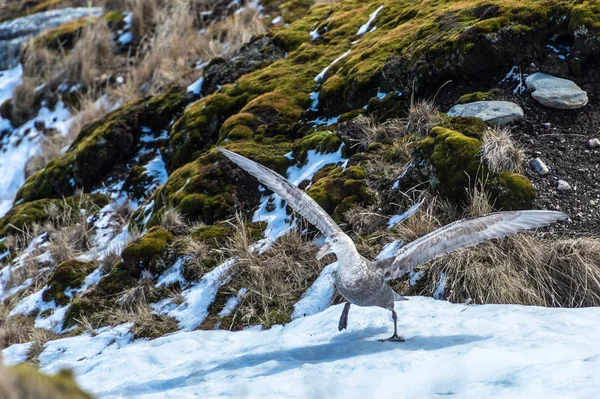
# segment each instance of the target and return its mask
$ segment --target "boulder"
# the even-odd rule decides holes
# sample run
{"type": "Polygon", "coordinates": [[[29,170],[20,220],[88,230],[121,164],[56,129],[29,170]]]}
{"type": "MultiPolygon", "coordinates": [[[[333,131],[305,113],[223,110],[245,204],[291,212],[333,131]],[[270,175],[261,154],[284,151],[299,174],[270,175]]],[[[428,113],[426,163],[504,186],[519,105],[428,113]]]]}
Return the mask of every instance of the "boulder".
{"type": "Polygon", "coordinates": [[[588,94],[573,82],[569,80],[542,73],[534,73],[526,78],[525,82],[527,87],[534,90],[531,96],[541,104],[548,107],[558,109],[580,109],[588,103],[588,94]]]}
{"type": "Polygon", "coordinates": [[[514,103],[506,101],[477,101],[471,103],[455,105],[446,113],[450,116],[471,117],[481,118],[484,121],[504,125],[523,118],[524,114],[521,107],[514,103]]]}

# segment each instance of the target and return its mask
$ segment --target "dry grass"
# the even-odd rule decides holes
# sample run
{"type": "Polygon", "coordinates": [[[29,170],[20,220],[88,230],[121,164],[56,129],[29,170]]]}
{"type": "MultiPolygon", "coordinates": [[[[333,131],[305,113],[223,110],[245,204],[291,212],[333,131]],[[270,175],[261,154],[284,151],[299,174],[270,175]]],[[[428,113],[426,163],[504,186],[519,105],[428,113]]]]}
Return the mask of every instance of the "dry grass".
{"type": "Polygon", "coordinates": [[[402,120],[402,125],[404,125],[405,134],[416,134],[420,136],[426,136],[433,127],[438,125],[443,121],[443,116],[438,107],[432,99],[420,99],[416,100],[412,97],[407,117],[402,120]]]}
{"type": "Polygon", "coordinates": [[[131,22],[131,31],[135,42],[138,43],[148,35],[151,33],[155,26],[155,21],[156,15],[160,13],[161,3],[157,0],[129,0],[132,15],[131,22]]]}
{"type": "Polygon", "coordinates": [[[516,173],[522,173],[522,166],[524,162],[525,153],[524,149],[517,144],[513,139],[510,129],[506,127],[496,126],[486,130],[483,134],[481,152],[482,159],[493,173],[501,173],[505,171],[516,173]]]}
{"type": "Polygon", "coordinates": [[[263,23],[259,18],[260,11],[246,6],[241,12],[232,15],[224,20],[208,26],[202,35],[202,45],[203,59],[209,60],[215,57],[220,57],[226,59],[233,57],[252,37],[266,32],[266,28],[263,23]]]}
{"type": "Polygon", "coordinates": [[[27,355],[27,360],[35,363],[44,346],[49,340],[54,339],[56,335],[47,330],[34,327],[34,318],[21,315],[14,316],[9,318],[9,310],[12,304],[0,304],[0,350],[9,346],[16,344],[31,342],[32,345],[27,355]]]}
{"type": "Polygon", "coordinates": [[[113,50],[111,44],[112,42],[111,33],[106,22],[100,21],[84,27],[82,35],[75,45],[73,50],[65,58],[61,68],[63,72],[57,76],[57,79],[62,80],[66,79],[73,84],[80,84],[84,87],[89,88],[94,88],[103,72],[108,70],[114,59],[113,50]]]}
{"type": "Polygon", "coordinates": [[[236,329],[259,324],[268,328],[272,325],[289,322],[294,304],[311,284],[325,265],[324,261],[316,261],[316,248],[312,246],[295,230],[277,240],[263,255],[253,252],[248,249],[253,243],[243,222],[238,221],[238,228],[227,249],[228,255],[236,259],[233,278],[236,285],[247,289],[246,293],[241,297],[241,301],[233,315],[232,327],[236,329]]]}
{"type": "Polygon", "coordinates": [[[175,235],[180,236],[187,234],[190,232],[191,227],[178,209],[172,206],[168,205],[163,208],[163,209],[161,214],[159,218],[159,225],[168,231],[175,235]]]}
{"type": "Polygon", "coordinates": [[[15,87],[13,91],[11,103],[12,107],[11,112],[13,121],[18,125],[22,124],[33,117],[36,112],[35,108],[36,96],[36,85],[32,79],[24,78],[19,86],[15,87]]]}
{"type": "Polygon", "coordinates": [[[504,303],[560,307],[600,306],[600,240],[589,238],[562,240],[549,240],[536,237],[530,234],[520,234],[498,241],[490,242],[453,253],[440,259],[425,267],[426,275],[421,293],[431,294],[438,283],[440,275],[444,273],[446,281],[445,295],[451,302],[464,302],[469,299],[475,303],[504,303]]]}

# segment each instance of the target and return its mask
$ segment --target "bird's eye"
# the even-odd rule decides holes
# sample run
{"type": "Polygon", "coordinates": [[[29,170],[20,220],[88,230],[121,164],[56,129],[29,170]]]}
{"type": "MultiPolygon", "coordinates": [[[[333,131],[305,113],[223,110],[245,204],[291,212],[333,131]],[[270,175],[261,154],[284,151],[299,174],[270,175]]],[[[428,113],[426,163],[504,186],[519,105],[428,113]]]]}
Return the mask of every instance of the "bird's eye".
{"type": "Polygon", "coordinates": [[[334,239],[333,242],[336,243],[338,242],[338,239],[334,239]]]}

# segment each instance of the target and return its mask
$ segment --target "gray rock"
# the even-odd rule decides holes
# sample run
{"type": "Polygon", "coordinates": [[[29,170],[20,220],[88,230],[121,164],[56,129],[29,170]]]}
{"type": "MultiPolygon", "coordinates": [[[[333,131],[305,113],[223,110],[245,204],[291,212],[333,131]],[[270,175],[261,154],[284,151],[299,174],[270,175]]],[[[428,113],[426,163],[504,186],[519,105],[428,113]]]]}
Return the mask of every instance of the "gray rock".
{"type": "Polygon", "coordinates": [[[594,139],[590,139],[588,142],[589,147],[592,148],[596,148],[600,147],[600,139],[596,138],[594,139]]]}
{"type": "Polygon", "coordinates": [[[531,160],[531,164],[536,171],[539,175],[543,176],[549,173],[549,169],[546,165],[540,158],[537,158],[532,161],[531,160]]]}
{"type": "Polygon", "coordinates": [[[23,44],[32,37],[48,29],[56,27],[71,20],[87,16],[97,16],[102,15],[102,8],[67,8],[43,12],[0,23],[0,70],[10,69],[18,64],[21,50],[23,44]]]}
{"type": "Polygon", "coordinates": [[[448,115],[451,116],[476,117],[488,122],[504,125],[523,118],[524,113],[521,107],[514,103],[506,101],[478,101],[473,103],[455,105],[448,111],[448,115]]]}
{"type": "Polygon", "coordinates": [[[588,103],[588,97],[586,92],[584,91],[572,81],[555,77],[544,73],[534,73],[526,78],[525,82],[528,88],[533,89],[532,97],[541,104],[551,108],[560,109],[580,109],[588,103]]]}
{"type": "Polygon", "coordinates": [[[571,191],[572,188],[571,188],[570,184],[563,180],[558,180],[557,187],[558,190],[561,191],[565,192],[566,191],[571,191]]]}

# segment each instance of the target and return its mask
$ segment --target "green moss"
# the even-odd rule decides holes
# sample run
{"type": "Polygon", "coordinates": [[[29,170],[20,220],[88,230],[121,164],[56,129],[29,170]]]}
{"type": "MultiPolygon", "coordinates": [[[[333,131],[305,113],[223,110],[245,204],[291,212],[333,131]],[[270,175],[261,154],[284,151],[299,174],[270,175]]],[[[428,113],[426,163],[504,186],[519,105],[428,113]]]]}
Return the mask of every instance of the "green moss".
{"type": "Polygon", "coordinates": [[[466,94],[460,97],[458,101],[459,104],[464,104],[479,101],[484,101],[488,99],[491,93],[487,92],[474,92],[472,93],[466,94]]]}
{"type": "Polygon", "coordinates": [[[135,150],[142,131],[140,123],[155,130],[166,128],[171,121],[174,114],[183,109],[188,100],[185,90],[174,89],[163,95],[145,100],[132,101],[102,118],[85,126],[77,138],[66,153],[52,160],[45,168],[30,176],[17,193],[17,199],[27,202],[42,198],[57,198],[72,195],[78,186],[90,191],[99,184],[106,175],[116,166],[129,160],[135,150]]]}
{"type": "Polygon", "coordinates": [[[508,172],[503,172],[498,177],[497,183],[490,181],[491,191],[495,200],[495,204],[496,208],[504,210],[516,210],[531,209],[536,193],[532,185],[531,181],[524,176],[508,172]]]}
{"type": "Polygon", "coordinates": [[[479,118],[471,117],[445,117],[445,118],[442,124],[446,128],[457,131],[467,136],[477,138],[481,138],[482,134],[486,129],[487,127],[484,121],[479,118]]]}
{"type": "Polygon", "coordinates": [[[331,166],[326,166],[314,175],[310,188],[306,192],[324,209],[335,218],[339,220],[343,220],[343,214],[354,204],[361,204],[366,205],[371,203],[375,200],[372,195],[368,190],[363,180],[365,177],[365,172],[363,168],[359,166],[354,166],[350,167],[345,170],[339,167],[331,166]]]}
{"type": "Polygon", "coordinates": [[[301,165],[305,163],[307,156],[309,150],[315,150],[320,153],[332,153],[337,151],[341,147],[342,142],[335,133],[324,131],[322,132],[318,132],[305,137],[303,139],[296,141],[292,147],[293,155],[294,159],[301,165]]]}
{"type": "Polygon", "coordinates": [[[227,242],[228,238],[231,238],[234,231],[232,226],[226,225],[212,225],[210,226],[202,226],[195,230],[191,233],[191,237],[196,240],[200,241],[212,247],[224,246],[227,242]]]}
{"type": "Polygon", "coordinates": [[[70,328],[77,324],[79,320],[92,314],[98,310],[98,304],[88,298],[75,298],[70,304],[69,308],[67,310],[63,323],[63,329],[70,328]]]}
{"type": "Polygon", "coordinates": [[[33,48],[38,48],[45,47],[52,50],[67,50],[72,49],[77,39],[85,27],[97,21],[97,18],[93,17],[84,17],[69,21],[55,28],[49,29],[43,32],[34,38],[32,44],[33,48]]]}
{"type": "Polygon", "coordinates": [[[97,266],[92,263],[86,262],[82,262],[75,260],[71,260],[59,264],[51,276],[47,283],[48,287],[43,293],[42,297],[44,301],[49,302],[53,300],[57,305],[62,306],[68,303],[70,298],[65,293],[66,290],[70,288],[78,288],[82,286],[87,275],[93,271],[97,266]]]}
{"type": "Polygon", "coordinates": [[[474,182],[481,164],[478,154],[482,143],[474,138],[466,136],[459,132],[440,127],[435,127],[430,131],[430,136],[418,142],[417,148],[427,160],[431,168],[430,177],[431,186],[441,195],[459,202],[465,199],[466,192],[465,188],[469,186],[470,180],[474,182]]]}
{"type": "Polygon", "coordinates": [[[171,165],[173,169],[180,167],[196,158],[217,141],[221,124],[229,117],[240,110],[245,104],[247,100],[247,95],[241,94],[234,98],[219,91],[192,104],[187,108],[173,127],[169,142],[169,149],[172,154],[171,165]]]}
{"type": "Polygon", "coordinates": [[[10,376],[2,382],[9,385],[4,387],[11,396],[22,398],[71,399],[92,399],[92,396],[80,389],[77,384],[72,372],[65,370],[61,371],[54,375],[48,375],[40,372],[31,365],[22,364],[17,366],[7,367],[6,372],[10,376]]]}
{"type": "Polygon", "coordinates": [[[159,259],[166,249],[167,244],[174,240],[174,236],[162,227],[154,226],[142,237],[129,245],[124,249],[121,255],[123,259],[123,266],[137,276],[144,270],[148,270],[153,273],[157,273],[161,271],[158,263],[159,259]]]}
{"type": "Polygon", "coordinates": [[[430,131],[430,136],[423,139],[417,144],[416,163],[421,174],[420,180],[428,180],[435,191],[457,204],[465,203],[468,190],[479,180],[485,182],[487,191],[491,194],[491,201],[497,209],[511,210],[531,208],[535,193],[531,183],[526,177],[507,172],[498,175],[491,173],[481,162],[480,153],[481,142],[475,138],[467,136],[459,132],[442,127],[435,127],[430,131]]]}
{"type": "Polygon", "coordinates": [[[80,212],[80,207],[82,207],[91,214],[108,204],[109,199],[106,195],[98,194],[86,194],[84,199],[80,196],[69,197],[62,200],[54,199],[43,199],[13,206],[9,212],[4,217],[0,219],[0,237],[19,232],[36,223],[41,224],[49,219],[48,208],[52,205],[57,206],[60,211],[80,212]]]}
{"type": "Polygon", "coordinates": [[[122,29],[125,25],[124,19],[126,15],[124,11],[118,10],[108,11],[104,16],[104,19],[108,24],[111,30],[117,30],[122,29]]]}

